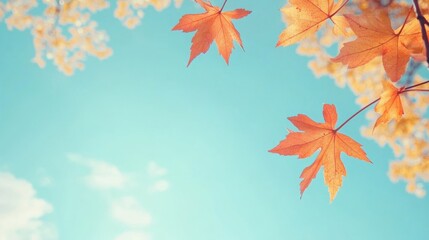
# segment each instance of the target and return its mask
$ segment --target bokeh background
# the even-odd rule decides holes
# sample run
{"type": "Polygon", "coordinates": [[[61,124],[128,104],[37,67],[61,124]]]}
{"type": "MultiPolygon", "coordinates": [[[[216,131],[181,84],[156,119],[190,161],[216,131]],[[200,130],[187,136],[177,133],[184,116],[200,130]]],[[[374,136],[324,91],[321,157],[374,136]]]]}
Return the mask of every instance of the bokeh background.
{"type": "MultiPolygon", "coordinates": [[[[0,239],[9,240],[27,239],[96,240],[242,240],[325,239],[330,240],[429,239],[428,219],[429,207],[428,198],[418,198],[404,191],[405,182],[392,183],[387,174],[389,161],[394,158],[391,150],[361,136],[360,129],[366,122],[364,115],[358,116],[342,130],[362,144],[373,165],[343,155],[348,174],[334,202],[330,204],[327,190],[320,173],[300,200],[299,189],[299,174],[314,158],[299,160],[295,157],[283,157],[267,152],[287,135],[287,129],[295,129],[286,117],[304,113],[316,120],[322,121],[322,104],[327,103],[336,104],[340,122],[358,110],[353,93],[348,88],[340,88],[329,78],[316,78],[307,66],[308,58],[295,54],[295,47],[274,48],[278,35],[284,27],[279,10],[285,1],[251,1],[237,0],[228,2],[226,9],[244,8],[254,11],[247,18],[234,22],[244,41],[245,52],[236,46],[228,67],[218,54],[215,45],[186,68],[192,35],[170,31],[183,14],[202,12],[198,6],[188,1],[178,8],[172,6],[162,11],[147,7],[142,23],[133,30],[126,29],[113,15],[113,8],[96,13],[93,17],[110,36],[109,44],[114,54],[103,61],[90,57],[85,62],[85,69],[67,77],[49,62],[43,70],[31,61],[35,53],[29,31],[9,31],[3,22],[0,27],[0,239]]],[[[221,1],[213,0],[213,4],[221,5],[221,1]]]]}

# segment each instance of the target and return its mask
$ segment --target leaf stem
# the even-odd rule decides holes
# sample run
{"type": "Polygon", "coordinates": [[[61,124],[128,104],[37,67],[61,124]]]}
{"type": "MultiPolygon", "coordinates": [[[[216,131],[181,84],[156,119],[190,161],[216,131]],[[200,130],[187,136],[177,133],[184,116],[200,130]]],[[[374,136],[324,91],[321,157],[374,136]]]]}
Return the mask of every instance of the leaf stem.
{"type": "MultiPolygon", "coordinates": [[[[333,131],[337,132],[338,131],[351,120],[363,111],[380,100],[381,99],[380,97],[376,99],[362,108],[352,115],[346,120],[338,127],[333,131]]],[[[416,92],[429,92],[429,89],[413,89],[415,88],[429,83],[429,80],[421,83],[416,84],[408,87],[403,88],[403,90],[398,93],[401,94],[407,92],[415,91],[416,92]]]]}
{"type": "Polygon", "coordinates": [[[425,84],[429,83],[429,80],[427,81],[413,85],[405,88],[405,90],[411,89],[425,84]]]}
{"type": "Polygon", "coordinates": [[[425,45],[426,53],[426,60],[429,65],[429,39],[426,30],[426,26],[424,25],[428,25],[429,27],[429,23],[428,21],[423,15],[420,8],[418,0],[413,0],[414,5],[416,10],[417,16],[417,20],[418,18],[421,27],[422,37],[423,40],[425,45]]]}
{"type": "Polygon", "coordinates": [[[429,89],[408,89],[410,90],[405,90],[400,93],[413,92],[429,92],[429,89]]]}
{"type": "Polygon", "coordinates": [[[333,131],[337,132],[338,131],[351,120],[360,113],[366,109],[380,100],[380,98],[377,98],[377,99],[368,104],[355,113],[345,121],[337,128],[333,131]]]}
{"type": "Polygon", "coordinates": [[[221,13],[224,8],[228,0],[225,0],[220,10],[221,13]]]}

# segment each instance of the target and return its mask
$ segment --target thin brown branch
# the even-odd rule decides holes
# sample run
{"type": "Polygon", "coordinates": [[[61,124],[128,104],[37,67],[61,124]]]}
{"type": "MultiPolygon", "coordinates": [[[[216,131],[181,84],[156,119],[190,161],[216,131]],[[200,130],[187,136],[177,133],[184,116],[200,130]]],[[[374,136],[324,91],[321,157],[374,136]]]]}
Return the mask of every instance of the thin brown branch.
{"type": "Polygon", "coordinates": [[[429,92],[429,89],[408,89],[410,90],[405,90],[400,93],[411,92],[429,92]]]}
{"type": "Polygon", "coordinates": [[[406,90],[418,87],[419,86],[424,85],[428,83],[429,83],[429,79],[428,81],[426,81],[410,86],[405,88],[406,90]]]}
{"type": "Polygon", "coordinates": [[[422,37],[425,46],[426,54],[426,60],[429,65],[429,39],[426,30],[426,26],[424,25],[429,25],[428,22],[428,21],[423,15],[420,8],[418,0],[413,0],[414,5],[416,10],[417,16],[417,20],[418,18],[421,27],[422,37]]]}

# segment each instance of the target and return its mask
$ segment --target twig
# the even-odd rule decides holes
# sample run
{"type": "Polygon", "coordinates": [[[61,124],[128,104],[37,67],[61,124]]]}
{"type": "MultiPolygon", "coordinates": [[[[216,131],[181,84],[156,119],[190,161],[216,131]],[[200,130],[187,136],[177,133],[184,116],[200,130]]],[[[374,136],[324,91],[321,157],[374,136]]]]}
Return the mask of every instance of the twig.
{"type": "Polygon", "coordinates": [[[429,89],[408,89],[410,90],[405,90],[400,93],[411,92],[429,92],[429,89]]]}
{"type": "Polygon", "coordinates": [[[429,39],[426,30],[426,26],[424,25],[428,25],[429,27],[429,23],[428,20],[424,17],[422,13],[419,5],[418,0],[413,0],[414,5],[416,10],[417,16],[417,20],[418,18],[421,27],[422,37],[423,41],[425,45],[426,55],[426,60],[429,66],[429,39]]]}
{"type": "MultiPolygon", "coordinates": [[[[362,108],[356,112],[352,115],[346,120],[338,127],[335,130],[334,128],[334,132],[337,132],[351,120],[366,109],[372,105],[380,101],[381,97],[379,97],[362,108]]],[[[414,85],[402,88],[402,89],[404,89],[397,93],[400,94],[413,91],[420,92],[425,92],[429,91],[429,90],[423,89],[415,89],[416,87],[424,85],[429,83],[429,80],[414,85]]]]}
{"type": "Polygon", "coordinates": [[[368,104],[355,113],[341,124],[341,125],[334,130],[336,132],[338,131],[352,119],[360,113],[366,109],[380,100],[380,98],[377,98],[377,99],[368,104]]]}

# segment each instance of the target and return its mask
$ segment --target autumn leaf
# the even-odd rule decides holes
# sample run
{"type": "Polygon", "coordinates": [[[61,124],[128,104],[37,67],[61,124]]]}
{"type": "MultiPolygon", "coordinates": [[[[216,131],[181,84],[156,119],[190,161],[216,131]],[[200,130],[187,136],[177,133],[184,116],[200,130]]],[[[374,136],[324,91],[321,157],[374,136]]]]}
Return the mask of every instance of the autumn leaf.
{"type": "Polygon", "coordinates": [[[379,103],[375,106],[375,111],[381,115],[377,120],[374,126],[374,130],[379,124],[388,123],[391,119],[399,120],[404,113],[400,94],[401,94],[404,89],[404,87],[398,89],[394,85],[387,81],[383,81],[383,91],[381,95],[379,103]]]}
{"type": "Polygon", "coordinates": [[[365,64],[376,57],[381,56],[385,70],[389,78],[395,82],[399,80],[405,71],[411,55],[417,46],[421,49],[423,47],[420,38],[421,30],[417,19],[411,13],[411,9],[402,26],[395,30],[392,29],[390,19],[387,10],[383,10],[367,12],[359,16],[349,15],[345,15],[349,25],[357,37],[354,41],[348,42],[341,48],[340,53],[337,57],[332,60],[335,62],[341,62],[350,68],[354,68],[365,64]],[[413,49],[409,46],[413,44],[413,49]],[[409,21],[412,17],[413,20],[409,21]]]}
{"type": "Polygon", "coordinates": [[[344,28],[345,21],[342,21],[343,17],[333,16],[345,5],[344,0],[340,0],[335,4],[333,0],[290,0],[289,2],[282,10],[283,15],[288,25],[286,29],[280,34],[277,46],[286,46],[291,45],[313,34],[323,25],[326,20],[330,19],[340,30],[344,28]]]}
{"type": "Polygon", "coordinates": [[[316,176],[321,167],[324,166],[324,173],[325,183],[328,187],[331,202],[335,197],[337,192],[342,184],[342,176],[346,176],[346,171],[340,156],[342,151],[348,155],[365,161],[370,162],[365,153],[362,149],[360,144],[344,134],[338,133],[335,127],[337,120],[337,113],[334,105],[325,104],[323,108],[323,114],[325,123],[319,123],[315,122],[307,116],[302,114],[288,118],[301,132],[296,132],[292,131],[274,148],[269,152],[277,153],[281,155],[296,155],[300,158],[306,158],[310,156],[320,149],[319,153],[315,160],[311,165],[304,169],[300,177],[303,179],[300,184],[301,196],[316,176]]]}
{"type": "Polygon", "coordinates": [[[233,40],[237,41],[243,49],[243,45],[239,33],[231,22],[232,19],[239,19],[245,17],[252,12],[244,9],[237,9],[232,11],[222,12],[223,9],[216,6],[212,6],[210,2],[206,2],[202,0],[196,0],[196,2],[204,8],[206,12],[199,14],[188,14],[183,16],[179,21],[179,23],[171,30],[181,30],[184,32],[191,32],[196,31],[192,41],[190,58],[188,62],[188,67],[195,57],[202,53],[206,53],[214,40],[220,53],[228,65],[230,55],[234,46],[233,45],[233,40]]]}

